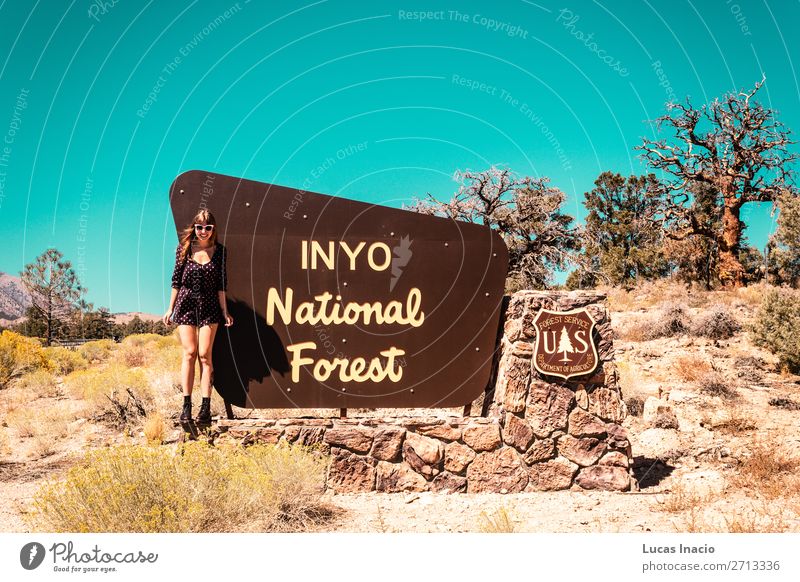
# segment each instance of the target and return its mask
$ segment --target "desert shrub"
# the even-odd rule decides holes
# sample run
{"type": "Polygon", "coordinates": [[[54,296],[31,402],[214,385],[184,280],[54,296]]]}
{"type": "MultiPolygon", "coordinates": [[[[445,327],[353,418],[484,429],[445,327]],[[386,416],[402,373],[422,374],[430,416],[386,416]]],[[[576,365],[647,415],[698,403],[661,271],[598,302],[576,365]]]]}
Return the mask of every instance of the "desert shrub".
{"type": "Polygon", "coordinates": [[[686,382],[695,383],[699,381],[705,376],[714,371],[713,367],[704,357],[694,354],[685,354],[677,357],[672,366],[674,372],[677,377],[686,382]]]}
{"type": "Polygon", "coordinates": [[[123,343],[117,350],[115,354],[115,361],[120,363],[129,368],[145,366],[148,362],[148,351],[145,346],[131,343],[127,344],[123,343]]]}
{"type": "Polygon", "coordinates": [[[688,332],[690,327],[690,319],[685,309],[681,304],[673,303],[665,306],[651,321],[649,326],[645,329],[644,333],[646,339],[655,339],[663,337],[670,337],[683,334],[688,332]]]}
{"type": "Polygon", "coordinates": [[[696,383],[702,393],[712,396],[717,396],[724,399],[731,399],[736,398],[738,394],[736,390],[724,376],[716,370],[713,370],[700,376],[696,383]]]}
{"type": "Polygon", "coordinates": [[[22,376],[19,380],[19,386],[22,392],[30,399],[46,397],[54,397],[59,395],[59,391],[53,373],[46,369],[39,369],[22,376]]]}
{"type": "Polygon", "coordinates": [[[165,431],[165,420],[163,415],[160,412],[156,411],[151,414],[147,415],[143,429],[144,435],[147,441],[153,443],[160,444],[164,441],[165,431]]]}
{"type": "Polygon", "coordinates": [[[641,417],[644,409],[644,400],[641,396],[635,395],[626,399],[625,401],[628,413],[632,416],[637,417],[641,417]]]}
{"type": "Polygon", "coordinates": [[[779,397],[769,399],[768,404],[771,406],[788,410],[800,410],[800,404],[789,398],[779,397]]]}
{"type": "Polygon", "coordinates": [[[126,337],[121,341],[122,346],[133,346],[144,347],[148,344],[161,341],[165,336],[153,333],[144,333],[142,334],[133,334],[126,337]]]}
{"type": "Polygon", "coordinates": [[[115,343],[112,339],[102,339],[88,342],[79,347],[79,351],[88,362],[91,362],[96,360],[103,361],[109,358],[113,351],[115,343]]]}
{"type": "Polygon", "coordinates": [[[786,290],[777,291],[773,289],[766,293],[757,314],[752,328],[753,342],[757,345],[765,347],[778,356],[782,365],[786,366],[791,372],[800,372],[800,295],[786,290]]]}
{"type": "Polygon", "coordinates": [[[36,340],[5,329],[0,335],[0,389],[6,388],[27,372],[39,369],[48,369],[50,365],[41,344],[36,340]]]}
{"type": "Polygon", "coordinates": [[[31,439],[31,447],[36,456],[41,457],[51,454],[56,450],[59,441],[68,435],[69,415],[60,408],[43,408],[28,407],[17,409],[7,415],[7,425],[16,431],[19,438],[26,439],[31,439]]]}
{"type": "Polygon", "coordinates": [[[720,306],[715,306],[711,309],[692,325],[691,331],[693,335],[697,336],[706,337],[710,339],[728,339],[741,330],[741,326],[737,320],[727,310],[720,306]]]}
{"type": "Polygon", "coordinates": [[[254,445],[246,448],[224,444],[211,447],[199,440],[174,448],[126,445],[89,452],[81,463],[69,470],[65,480],[48,483],[34,496],[34,510],[30,516],[31,526],[38,531],[65,532],[208,532],[231,531],[294,531],[306,529],[330,514],[320,501],[325,463],[321,457],[301,447],[254,445]]]}
{"type": "Polygon", "coordinates": [[[61,346],[52,346],[43,349],[50,363],[50,367],[56,375],[66,375],[74,371],[88,367],[88,363],[81,353],[61,346]]]}
{"type": "Polygon", "coordinates": [[[89,413],[98,416],[110,416],[118,424],[126,425],[146,416],[151,411],[155,409],[155,397],[144,371],[140,369],[129,369],[117,363],[112,363],[103,368],[93,368],[75,371],[65,378],[65,387],[72,396],[86,401],[89,413]]]}

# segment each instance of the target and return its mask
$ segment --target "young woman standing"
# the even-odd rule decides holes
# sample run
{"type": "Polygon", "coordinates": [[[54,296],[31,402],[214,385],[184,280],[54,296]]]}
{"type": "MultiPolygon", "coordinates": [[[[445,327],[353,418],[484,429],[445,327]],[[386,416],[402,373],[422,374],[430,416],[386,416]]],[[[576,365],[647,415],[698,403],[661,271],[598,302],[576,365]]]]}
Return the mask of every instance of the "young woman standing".
{"type": "Polygon", "coordinates": [[[226,249],[217,241],[216,222],[212,213],[204,209],[197,213],[191,223],[186,226],[180,234],[172,280],[172,290],[169,308],[162,318],[167,325],[171,322],[177,324],[184,353],[181,370],[181,378],[184,400],[180,421],[191,421],[191,397],[194,379],[196,361],[199,356],[201,367],[200,386],[202,401],[196,422],[206,424],[211,422],[210,406],[212,367],[212,350],[215,334],[220,323],[229,326],[233,324],[233,318],[228,314],[225,294],[227,285],[226,266],[226,249]]]}

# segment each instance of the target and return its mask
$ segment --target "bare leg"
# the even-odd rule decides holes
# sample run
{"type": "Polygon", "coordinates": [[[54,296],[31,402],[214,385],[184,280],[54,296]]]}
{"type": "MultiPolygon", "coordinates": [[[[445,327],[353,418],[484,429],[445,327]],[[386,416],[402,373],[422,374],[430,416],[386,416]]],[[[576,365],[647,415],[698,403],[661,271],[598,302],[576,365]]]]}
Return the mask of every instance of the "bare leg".
{"type": "Polygon", "coordinates": [[[211,374],[213,369],[212,360],[212,350],[215,334],[219,324],[216,323],[200,327],[199,332],[198,352],[201,368],[200,388],[202,397],[211,397],[211,374]]]}
{"type": "Polygon", "coordinates": [[[186,325],[178,325],[180,339],[183,349],[183,357],[181,369],[181,381],[184,396],[191,395],[194,382],[195,366],[198,353],[198,345],[197,330],[196,326],[186,325]]]}

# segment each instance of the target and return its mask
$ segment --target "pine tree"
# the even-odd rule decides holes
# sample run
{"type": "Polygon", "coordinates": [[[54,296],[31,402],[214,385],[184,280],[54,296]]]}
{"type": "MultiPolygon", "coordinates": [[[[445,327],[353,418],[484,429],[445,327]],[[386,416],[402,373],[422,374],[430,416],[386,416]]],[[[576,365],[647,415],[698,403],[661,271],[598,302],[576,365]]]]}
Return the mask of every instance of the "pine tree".
{"type": "Polygon", "coordinates": [[[571,285],[578,281],[590,285],[597,281],[604,281],[609,284],[628,286],[640,279],[650,279],[666,275],[667,268],[662,249],[663,229],[657,220],[663,206],[663,188],[654,175],[625,177],[604,171],[597,179],[593,190],[584,194],[586,207],[589,212],[583,229],[584,249],[583,263],[571,285]]]}
{"type": "Polygon", "coordinates": [[[574,353],[575,349],[571,343],[566,327],[564,326],[561,331],[557,353],[563,353],[564,355],[562,362],[569,362],[569,357],[568,359],[567,353],[574,353]]]}

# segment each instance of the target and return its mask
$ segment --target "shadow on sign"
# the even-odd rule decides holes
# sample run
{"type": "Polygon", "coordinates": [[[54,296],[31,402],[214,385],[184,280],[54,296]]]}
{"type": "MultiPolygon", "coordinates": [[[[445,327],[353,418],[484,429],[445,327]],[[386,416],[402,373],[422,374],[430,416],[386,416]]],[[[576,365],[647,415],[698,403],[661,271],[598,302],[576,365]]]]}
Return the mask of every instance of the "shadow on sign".
{"type": "Polygon", "coordinates": [[[245,302],[228,299],[228,309],[236,324],[230,327],[220,326],[214,342],[214,373],[215,387],[226,402],[238,407],[253,407],[248,397],[248,388],[251,382],[261,383],[268,376],[275,372],[285,375],[290,369],[283,344],[274,329],[266,324],[264,317],[253,311],[245,302]],[[259,358],[259,349],[251,352],[255,357],[234,359],[233,346],[262,346],[259,358]]]}

